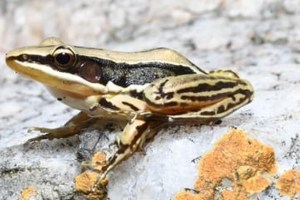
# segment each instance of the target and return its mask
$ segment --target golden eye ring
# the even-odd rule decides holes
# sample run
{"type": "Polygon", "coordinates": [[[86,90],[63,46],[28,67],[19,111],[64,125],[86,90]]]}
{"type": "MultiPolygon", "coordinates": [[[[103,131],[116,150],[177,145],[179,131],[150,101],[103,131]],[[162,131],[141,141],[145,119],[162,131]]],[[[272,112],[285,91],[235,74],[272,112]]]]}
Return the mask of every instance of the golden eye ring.
{"type": "Polygon", "coordinates": [[[65,71],[69,69],[70,69],[70,67],[74,66],[76,62],[76,55],[70,48],[66,47],[58,47],[53,53],[53,57],[55,66],[56,66],[61,70],[65,71]]]}

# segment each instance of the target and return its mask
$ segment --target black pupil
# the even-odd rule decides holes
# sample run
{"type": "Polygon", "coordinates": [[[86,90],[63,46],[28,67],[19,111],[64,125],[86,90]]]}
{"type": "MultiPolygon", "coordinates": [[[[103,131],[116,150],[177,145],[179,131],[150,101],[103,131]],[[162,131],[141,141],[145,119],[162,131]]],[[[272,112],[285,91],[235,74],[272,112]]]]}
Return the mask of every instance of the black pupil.
{"type": "Polygon", "coordinates": [[[69,63],[71,58],[72,57],[68,54],[64,52],[60,53],[55,57],[57,58],[55,58],[57,62],[61,65],[65,65],[69,63]]]}

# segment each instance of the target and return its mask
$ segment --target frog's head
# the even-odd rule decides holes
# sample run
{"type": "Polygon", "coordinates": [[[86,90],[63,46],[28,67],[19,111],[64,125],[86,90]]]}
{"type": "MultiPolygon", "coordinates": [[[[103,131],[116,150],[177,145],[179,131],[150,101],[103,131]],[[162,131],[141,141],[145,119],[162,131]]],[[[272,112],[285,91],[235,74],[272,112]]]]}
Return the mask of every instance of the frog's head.
{"type": "Polygon", "coordinates": [[[78,56],[84,54],[85,52],[83,48],[75,47],[64,44],[63,42],[55,38],[46,39],[38,46],[25,47],[16,49],[6,54],[6,62],[8,66],[17,72],[32,79],[40,82],[47,87],[63,92],[66,92],[81,96],[89,96],[106,92],[106,88],[104,84],[101,84],[101,68],[94,63],[82,59],[83,56],[78,56]]]}

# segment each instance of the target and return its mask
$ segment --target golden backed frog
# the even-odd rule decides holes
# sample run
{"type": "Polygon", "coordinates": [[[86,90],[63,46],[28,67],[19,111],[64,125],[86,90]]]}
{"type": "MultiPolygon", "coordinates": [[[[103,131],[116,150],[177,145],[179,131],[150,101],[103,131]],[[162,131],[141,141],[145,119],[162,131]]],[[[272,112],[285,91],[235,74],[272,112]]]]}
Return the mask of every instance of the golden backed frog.
{"type": "Polygon", "coordinates": [[[124,120],[128,122],[122,133],[116,137],[115,144],[117,148],[107,159],[106,165],[102,168],[101,179],[105,179],[109,171],[136,151],[142,148],[147,141],[151,140],[161,128],[168,125],[189,123],[200,124],[212,124],[252,101],[254,92],[250,83],[229,70],[217,70],[205,72],[176,51],[165,48],[159,48],[146,51],[128,53],[99,49],[74,46],[66,44],[55,38],[47,38],[40,45],[20,48],[14,50],[6,54],[6,62],[9,67],[21,74],[45,85],[52,95],[65,104],[81,111],[63,126],[55,129],[39,128],[34,129],[45,134],[30,140],[31,141],[46,139],[60,138],[72,136],[91,124],[93,120],[98,118],[118,120],[124,120]]]}

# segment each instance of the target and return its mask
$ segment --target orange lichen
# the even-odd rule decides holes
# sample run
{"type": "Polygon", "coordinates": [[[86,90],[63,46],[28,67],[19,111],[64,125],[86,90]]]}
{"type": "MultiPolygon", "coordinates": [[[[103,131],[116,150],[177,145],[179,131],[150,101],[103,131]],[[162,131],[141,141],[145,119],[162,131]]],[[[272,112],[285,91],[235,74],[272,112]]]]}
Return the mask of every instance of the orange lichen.
{"type": "Polygon", "coordinates": [[[223,197],[220,199],[227,200],[248,200],[247,197],[247,193],[245,189],[246,188],[240,187],[241,186],[237,183],[236,182],[232,183],[232,188],[225,190],[224,189],[221,193],[221,197],[223,197]]]}
{"type": "Polygon", "coordinates": [[[200,194],[194,194],[190,192],[184,191],[179,193],[178,193],[176,197],[176,200],[207,200],[200,194]]]}
{"type": "Polygon", "coordinates": [[[278,189],[281,195],[286,195],[290,197],[290,198],[294,198],[296,195],[297,193],[300,197],[300,170],[287,170],[276,182],[276,186],[278,189]]]}
{"type": "MultiPolygon", "coordinates": [[[[101,180],[99,181],[100,174],[95,171],[90,171],[88,170],[79,175],[75,178],[75,187],[76,191],[80,192],[86,195],[87,199],[92,200],[101,199],[105,199],[107,192],[106,187],[108,183],[108,179],[101,180]]],[[[102,166],[106,163],[106,157],[104,153],[99,152],[94,155],[90,164],[92,168],[97,170],[101,170],[102,166]]]]}
{"type": "Polygon", "coordinates": [[[93,169],[101,171],[102,167],[106,165],[106,155],[102,152],[98,152],[94,154],[91,161],[91,165],[93,169]]]}
{"type": "Polygon", "coordinates": [[[90,193],[92,190],[92,188],[96,182],[99,175],[98,173],[91,171],[86,171],[76,177],[75,180],[75,189],[79,192],[86,194],[90,193]]]}
{"type": "Polygon", "coordinates": [[[106,187],[108,183],[108,179],[102,180],[95,185],[99,177],[99,174],[95,172],[91,171],[87,171],[79,175],[75,178],[75,187],[76,191],[80,192],[86,195],[86,197],[88,200],[92,200],[105,199],[107,196],[107,191],[106,187]]]}
{"type": "Polygon", "coordinates": [[[264,177],[259,175],[256,175],[242,182],[243,187],[246,189],[247,193],[252,194],[261,192],[267,188],[271,183],[271,181],[264,177]]]}
{"type": "Polygon", "coordinates": [[[21,193],[21,195],[20,200],[30,200],[32,196],[33,197],[36,193],[36,189],[33,187],[32,186],[25,188],[21,193]]]}
{"type": "MultiPolygon", "coordinates": [[[[206,154],[200,161],[199,168],[199,176],[195,184],[195,190],[199,192],[203,199],[213,199],[218,196],[220,196],[224,199],[246,199],[249,195],[260,192],[270,185],[269,177],[273,176],[277,170],[274,152],[272,148],[262,144],[256,140],[249,139],[244,131],[234,129],[230,132],[222,137],[214,146],[214,149],[206,154]],[[220,188],[223,179],[228,179],[232,182],[230,188],[222,188],[220,193],[216,188],[220,188]]],[[[191,197],[185,192],[181,192],[176,196],[175,200],[182,199],[183,195],[191,197]]],[[[186,199],[196,199],[199,197],[194,197],[186,199]]]]}

